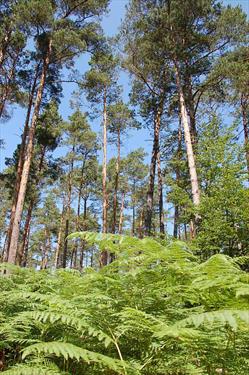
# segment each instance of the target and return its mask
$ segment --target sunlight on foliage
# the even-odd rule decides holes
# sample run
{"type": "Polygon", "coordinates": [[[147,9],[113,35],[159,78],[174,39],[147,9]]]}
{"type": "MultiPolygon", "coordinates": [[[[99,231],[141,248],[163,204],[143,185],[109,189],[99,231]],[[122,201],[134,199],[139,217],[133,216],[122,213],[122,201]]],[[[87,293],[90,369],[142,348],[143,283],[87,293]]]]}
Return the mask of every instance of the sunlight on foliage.
{"type": "Polygon", "coordinates": [[[3,265],[1,269],[8,269],[8,276],[2,274],[0,279],[1,289],[0,304],[1,308],[0,349],[6,358],[6,364],[3,372],[10,375],[103,374],[109,375],[113,374],[128,375],[216,374],[221,369],[230,374],[246,374],[248,363],[249,305],[248,296],[248,274],[240,269],[234,260],[224,255],[215,255],[201,265],[184,243],[179,241],[168,243],[166,247],[151,238],[142,240],[126,236],[108,235],[85,232],[69,235],[70,239],[80,237],[100,249],[107,249],[115,254],[115,260],[107,266],[99,270],[87,268],[81,273],[75,270],[39,271],[3,265]]]}

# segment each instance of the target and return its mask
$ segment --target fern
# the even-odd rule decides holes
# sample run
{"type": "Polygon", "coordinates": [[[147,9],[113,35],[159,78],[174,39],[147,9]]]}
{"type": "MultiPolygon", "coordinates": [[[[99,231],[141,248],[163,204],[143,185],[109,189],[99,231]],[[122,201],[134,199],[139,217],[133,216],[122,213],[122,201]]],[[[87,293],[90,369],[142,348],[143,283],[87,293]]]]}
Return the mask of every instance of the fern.
{"type": "Polygon", "coordinates": [[[40,367],[31,367],[27,365],[19,365],[15,367],[13,367],[3,372],[3,374],[8,375],[67,375],[68,373],[60,371],[58,368],[58,370],[50,369],[52,368],[40,367]]]}
{"type": "Polygon", "coordinates": [[[100,375],[104,372],[123,375],[171,375],[176,373],[193,375],[216,374],[216,368],[233,375],[247,373],[248,363],[248,274],[242,270],[235,260],[223,255],[217,255],[202,263],[192,253],[185,244],[179,241],[163,243],[154,239],[148,238],[141,240],[124,236],[85,232],[71,236],[71,240],[79,235],[100,251],[104,248],[116,253],[115,261],[100,270],[91,268],[82,273],[68,270],[40,271],[10,267],[8,277],[0,276],[1,293],[0,298],[0,351],[7,352],[8,364],[4,362],[4,372],[11,374],[86,374],[100,375]]]}
{"type": "Polygon", "coordinates": [[[249,330],[249,310],[225,310],[223,311],[215,311],[207,312],[200,314],[193,315],[178,323],[178,327],[189,325],[193,325],[197,328],[202,325],[208,327],[212,326],[216,324],[220,325],[224,325],[228,324],[232,329],[237,330],[240,323],[242,322],[246,324],[249,330]]]}
{"type": "Polygon", "coordinates": [[[57,357],[62,357],[66,360],[71,359],[75,359],[78,361],[82,360],[89,364],[93,362],[97,363],[101,365],[119,373],[123,373],[124,364],[128,369],[128,367],[125,363],[113,358],[107,357],[107,356],[84,349],[70,343],[62,342],[47,342],[35,344],[28,347],[23,350],[22,358],[24,359],[30,355],[41,355],[39,354],[48,355],[54,355],[57,357]]]}

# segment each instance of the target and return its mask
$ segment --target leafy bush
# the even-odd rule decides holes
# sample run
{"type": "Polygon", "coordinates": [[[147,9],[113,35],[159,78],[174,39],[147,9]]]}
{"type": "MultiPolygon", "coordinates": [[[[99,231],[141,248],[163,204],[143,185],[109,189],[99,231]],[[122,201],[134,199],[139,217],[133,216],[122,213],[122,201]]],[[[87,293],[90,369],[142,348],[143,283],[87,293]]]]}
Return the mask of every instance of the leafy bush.
{"type": "Polygon", "coordinates": [[[0,363],[4,374],[12,375],[101,374],[143,375],[246,374],[249,362],[248,355],[249,302],[248,274],[240,269],[236,261],[224,255],[215,255],[201,265],[183,242],[173,242],[166,247],[151,239],[140,240],[133,238],[87,233],[77,234],[70,237],[83,236],[86,241],[97,244],[100,250],[107,249],[115,254],[115,261],[100,270],[87,268],[82,274],[75,270],[39,271],[2,265],[2,269],[8,267],[8,275],[3,275],[0,279],[1,292],[0,299],[0,363]]]}

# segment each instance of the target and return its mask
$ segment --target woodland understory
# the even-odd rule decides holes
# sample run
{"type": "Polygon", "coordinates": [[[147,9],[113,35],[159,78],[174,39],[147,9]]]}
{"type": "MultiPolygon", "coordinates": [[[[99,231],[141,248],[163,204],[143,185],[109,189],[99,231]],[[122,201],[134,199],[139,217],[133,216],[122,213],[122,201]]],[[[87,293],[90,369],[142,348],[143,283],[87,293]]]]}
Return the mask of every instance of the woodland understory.
{"type": "Polygon", "coordinates": [[[216,0],[123,0],[126,6],[124,15],[116,14],[117,5],[114,0],[0,0],[0,115],[1,127],[0,152],[7,151],[0,177],[0,371],[10,375],[99,375],[214,375],[218,374],[247,375],[249,371],[249,276],[249,77],[248,18],[242,8],[228,1],[224,4],[216,0]],[[6,134],[13,128],[22,130],[13,153],[6,134]],[[108,14],[120,21],[119,27],[110,33],[108,14]]]}

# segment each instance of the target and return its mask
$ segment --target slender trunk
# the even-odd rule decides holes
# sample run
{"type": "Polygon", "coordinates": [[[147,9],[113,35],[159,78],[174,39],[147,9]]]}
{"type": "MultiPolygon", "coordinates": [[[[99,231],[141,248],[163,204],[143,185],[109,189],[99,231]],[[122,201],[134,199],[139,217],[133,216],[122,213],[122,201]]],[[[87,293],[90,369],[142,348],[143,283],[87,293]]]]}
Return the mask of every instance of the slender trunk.
{"type": "Polygon", "coordinates": [[[79,265],[81,271],[83,268],[84,254],[84,252],[85,248],[84,250],[85,245],[83,240],[82,245],[82,246],[80,254],[80,258],[79,265]]]}
{"type": "MultiPolygon", "coordinates": [[[[32,198],[30,202],[28,209],[26,220],[25,224],[23,237],[22,242],[22,244],[19,251],[19,262],[25,267],[27,262],[28,242],[29,241],[30,225],[32,216],[32,212],[35,204],[35,198],[32,198]]],[[[39,164],[38,169],[36,176],[35,183],[36,188],[38,188],[38,185],[41,179],[41,172],[43,168],[45,155],[46,153],[46,146],[42,145],[40,160],[39,164]]]]}
{"type": "MultiPolygon", "coordinates": [[[[178,138],[178,143],[176,157],[177,157],[177,161],[179,164],[182,156],[182,130],[181,121],[181,117],[179,114],[178,138]]],[[[180,208],[178,204],[175,205],[174,222],[174,230],[173,234],[174,238],[178,238],[178,232],[180,208]]],[[[178,164],[176,164],[175,175],[176,173],[176,183],[178,186],[180,179],[180,169],[178,164]]]]}
{"type": "Polygon", "coordinates": [[[245,153],[246,157],[247,167],[248,174],[249,172],[249,142],[248,144],[249,137],[248,139],[249,133],[248,125],[249,119],[249,107],[248,109],[249,103],[249,95],[243,94],[242,93],[241,100],[241,104],[242,118],[244,134],[245,153]]]}
{"type": "Polygon", "coordinates": [[[47,226],[45,226],[45,237],[44,252],[41,267],[43,270],[47,268],[48,259],[48,255],[50,248],[51,244],[50,241],[50,237],[49,232],[47,226]]]}
{"type": "MultiPolygon", "coordinates": [[[[187,233],[187,225],[188,224],[184,223],[184,232],[185,240],[186,242],[188,238],[187,233]]],[[[180,232],[179,235],[180,236],[181,236],[180,232]]],[[[181,239],[181,238],[182,237],[178,238],[181,239]]]]}
{"type": "Polygon", "coordinates": [[[154,132],[153,145],[151,161],[150,165],[149,182],[147,193],[147,203],[145,220],[145,224],[146,234],[149,235],[151,234],[152,217],[153,211],[153,198],[154,194],[155,176],[157,157],[159,150],[159,139],[161,120],[163,106],[163,102],[162,100],[156,112],[154,123],[154,132]]]}
{"type": "Polygon", "coordinates": [[[103,106],[104,104],[103,111],[103,162],[102,179],[103,199],[103,209],[102,207],[103,213],[103,227],[102,229],[103,233],[107,233],[107,207],[108,203],[107,190],[106,182],[107,176],[107,104],[106,89],[104,93],[104,97],[103,106]]]}
{"type": "Polygon", "coordinates": [[[87,197],[84,197],[83,213],[84,227],[84,231],[88,229],[86,227],[87,212],[87,199],[88,201],[87,197]]]}
{"type": "MultiPolygon", "coordinates": [[[[87,217],[87,197],[84,197],[83,215],[83,231],[86,231],[87,229],[86,221],[87,217]]],[[[79,264],[81,271],[83,268],[84,255],[86,244],[86,243],[83,239],[81,242],[81,246],[80,259],[79,264]]],[[[86,265],[87,267],[87,264],[86,265]]]]}
{"type": "Polygon", "coordinates": [[[29,242],[30,238],[31,222],[32,216],[30,216],[30,220],[29,224],[26,238],[24,251],[23,260],[21,265],[23,266],[21,267],[26,267],[28,263],[28,258],[29,242]]]}
{"type": "Polygon", "coordinates": [[[157,157],[157,162],[158,180],[158,185],[159,203],[159,220],[160,232],[161,234],[165,234],[164,221],[164,217],[163,198],[163,182],[161,168],[160,152],[158,152],[157,157]]]}
{"type": "Polygon", "coordinates": [[[34,109],[34,111],[29,131],[28,143],[27,144],[23,166],[22,174],[16,207],[16,210],[13,225],[9,249],[8,262],[15,264],[16,260],[21,219],[23,210],[24,203],[26,192],[30,169],[33,152],[34,144],[34,140],[37,120],[39,113],[42,98],[45,82],[48,67],[51,53],[52,41],[50,40],[49,42],[47,54],[44,60],[40,83],[37,94],[34,109]]]}
{"type": "Polygon", "coordinates": [[[21,248],[20,246],[18,257],[18,264],[22,264],[25,268],[26,263],[26,259],[25,259],[27,256],[26,252],[27,248],[29,234],[33,208],[34,206],[34,200],[33,198],[30,202],[27,213],[24,229],[24,233],[23,234],[21,248]]]}
{"type": "MultiPolygon", "coordinates": [[[[103,159],[102,180],[103,197],[102,210],[102,231],[103,233],[107,233],[107,219],[108,199],[106,182],[107,176],[107,95],[106,88],[104,92],[103,105],[103,159]]],[[[101,267],[108,264],[108,254],[107,250],[103,250],[100,255],[100,265],[101,267]]]]}
{"type": "Polygon", "coordinates": [[[124,210],[125,198],[125,194],[123,191],[122,194],[121,203],[120,212],[119,225],[118,232],[121,236],[122,233],[123,225],[123,216],[124,210]]]}
{"type": "Polygon", "coordinates": [[[67,217],[66,222],[65,228],[64,241],[63,255],[62,264],[62,268],[66,268],[67,262],[68,246],[68,242],[67,238],[69,234],[69,220],[67,217]]]}
{"type": "Polygon", "coordinates": [[[133,184],[133,189],[132,206],[132,223],[131,232],[131,236],[134,236],[135,234],[135,218],[136,214],[135,210],[136,200],[136,182],[134,179],[133,184]]]}
{"type": "Polygon", "coordinates": [[[64,239],[64,246],[62,264],[62,268],[66,268],[67,259],[68,255],[68,240],[67,238],[69,234],[69,224],[71,212],[72,189],[72,182],[74,167],[74,161],[75,145],[73,145],[72,149],[72,153],[73,157],[72,157],[70,169],[68,177],[68,193],[67,197],[66,214],[65,234],[64,239]]]}
{"type": "MultiPolygon", "coordinates": [[[[80,184],[79,188],[78,197],[77,208],[76,227],[76,232],[78,232],[79,231],[80,215],[81,199],[83,186],[84,180],[84,176],[85,164],[86,158],[84,157],[81,170],[80,184]]],[[[77,265],[77,261],[78,249],[79,242],[77,239],[76,241],[72,252],[71,263],[71,267],[73,266],[75,269],[77,265]]]]}
{"type": "MultiPolygon", "coordinates": [[[[195,225],[193,221],[194,220],[190,220],[190,238],[191,240],[195,238],[196,234],[196,230],[195,225]]],[[[185,234],[186,236],[186,231],[185,234]]]]}
{"type": "Polygon", "coordinates": [[[20,148],[19,155],[18,164],[16,174],[16,178],[13,197],[12,205],[11,209],[10,220],[6,237],[5,260],[7,261],[8,257],[10,242],[15,214],[18,195],[19,192],[23,166],[26,145],[29,128],[29,123],[33,102],[36,87],[38,76],[39,68],[39,64],[36,69],[36,72],[31,89],[29,97],[28,107],[26,117],[24,129],[22,136],[22,140],[20,148]]]}
{"type": "Polygon", "coordinates": [[[144,209],[142,208],[140,215],[139,223],[138,234],[139,238],[142,239],[143,237],[143,227],[144,213],[144,209]]]}
{"type": "Polygon", "coordinates": [[[198,206],[200,202],[200,193],[197,173],[195,159],[191,138],[190,129],[188,121],[188,117],[186,107],[182,86],[180,76],[180,71],[179,66],[177,61],[175,59],[175,65],[176,81],[178,92],[181,117],[181,121],[183,125],[186,146],[187,156],[188,161],[191,184],[192,197],[194,205],[198,206]]]}
{"type": "Polygon", "coordinates": [[[178,227],[179,223],[178,225],[179,215],[179,206],[177,205],[175,206],[174,219],[174,227],[173,234],[174,238],[178,238],[178,227]]]}
{"type": "MultiPolygon", "coordinates": [[[[24,259],[24,255],[27,256],[26,251],[27,253],[27,248],[28,238],[30,230],[30,226],[33,208],[35,203],[35,199],[33,197],[30,202],[28,210],[25,224],[23,237],[22,242],[22,244],[19,250],[19,264],[22,263],[27,263],[22,259],[24,259]]],[[[41,179],[41,172],[43,168],[44,161],[46,150],[46,146],[43,145],[42,147],[39,165],[35,181],[36,189],[41,179]]]]}
{"type": "Polygon", "coordinates": [[[135,236],[136,228],[136,211],[135,204],[133,204],[132,209],[132,223],[131,236],[135,236]]]}
{"type": "Polygon", "coordinates": [[[117,133],[117,157],[116,164],[115,183],[114,193],[113,204],[113,218],[112,229],[112,233],[115,233],[116,231],[117,212],[117,198],[119,183],[120,164],[120,160],[121,158],[120,153],[121,149],[120,132],[120,128],[118,128],[117,133]]]}
{"type": "Polygon", "coordinates": [[[185,78],[186,87],[187,97],[187,104],[189,116],[190,124],[190,129],[192,145],[195,145],[197,142],[197,131],[196,126],[195,111],[195,107],[193,98],[192,85],[192,80],[191,76],[189,72],[187,72],[185,78]]]}
{"type": "Polygon", "coordinates": [[[65,199],[64,197],[63,204],[61,215],[60,225],[58,234],[58,238],[56,250],[54,263],[54,267],[57,268],[58,268],[60,264],[60,260],[62,244],[63,235],[64,223],[65,205],[65,199]]]}

